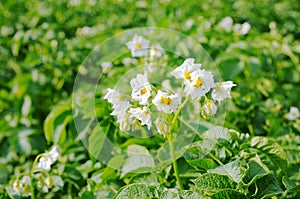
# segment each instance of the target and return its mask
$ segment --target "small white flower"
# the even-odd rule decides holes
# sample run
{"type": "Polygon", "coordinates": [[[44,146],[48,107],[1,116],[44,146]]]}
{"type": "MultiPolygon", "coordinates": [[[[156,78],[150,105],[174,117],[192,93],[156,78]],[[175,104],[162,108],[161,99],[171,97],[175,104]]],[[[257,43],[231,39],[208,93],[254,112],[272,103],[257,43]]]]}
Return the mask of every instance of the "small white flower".
{"type": "Polygon", "coordinates": [[[218,25],[218,26],[228,32],[231,30],[233,23],[233,22],[232,18],[228,16],[228,17],[223,18],[222,20],[218,25]]]}
{"type": "Polygon", "coordinates": [[[202,64],[194,64],[194,59],[192,58],[187,58],[182,65],[181,65],[174,70],[170,73],[171,75],[178,79],[190,80],[191,77],[191,73],[199,69],[200,69],[202,64]]]}
{"type": "Polygon", "coordinates": [[[134,36],[133,40],[126,43],[127,48],[130,50],[133,57],[137,57],[146,56],[148,52],[149,44],[150,42],[142,37],[143,36],[134,35],[134,36]]]}
{"type": "Polygon", "coordinates": [[[215,115],[217,111],[217,107],[213,101],[211,100],[206,99],[204,104],[201,110],[201,113],[204,118],[208,118],[213,116],[215,115]]]}
{"type": "Polygon", "coordinates": [[[101,64],[102,70],[102,72],[106,74],[107,73],[109,72],[112,67],[112,63],[108,62],[104,62],[101,64]]]}
{"type": "Polygon", "coordinates": [[[215,86],[215,85],[212,72],[203,70],[197,70],[191,73],[191,82],[186,82],[185,86],[186,85],[184,90],[187,96],[190,95],[192,98],[193,99],[197,97],[201,97],[205,95],[209,90],[215,86]]]}
{"type": "Polygon", "coordinates": [[[110,114],[117,117],[117,122],[121,131],[126,131],[130,130],[130,124],[131,122],[129,118],[129,114],[127,112],[130,106],[130,104],[128,100],[122,99],[122,97],[119,91],[115,89],[107,89],[107,92],[103,99],[105,99],[112,104],[113,112],[110,114]]]}
{"type": "Polygon", "coordinates": [[[155,57],[161,57],[164,51],[164,49],[158,44],[154,45],[150,48],[150,58],[153,59],[155,57]]]}
{"type": "Polygon", "coordinates": [[[132,93],[131,95],[133,99],[139,101],[140,104],[143,105],[147,105],[148,103],[148,99],[151,95],[151,89],[152,89],[150,84],[148,81],[146,74],[142,75],[141,74],[137,74],[136,78],[132,79],[130,82],[132,89],[132,93]]]}
{"type": "Polygon", "coordinates": [[[245,35],[248,34],[249,30],[251,29],[251,25],[247,22],[246,22],[242,24],[238,24],[234,25],[233,29],[235,30],[233,31],[241,35],[245,35]]]}
{"type": "Polygon", "coordinates": [[[169,123],[164,119],[160,117],[158,117],[155,122],[155,123],[158,133],[164,136],[168,133],[170,132],[171,128],[171,127],[170,123],[169,123]]]}
{"type": "Polygon", "coordinates": [[[109,89],[111,88],[107,89],[107,92],[105,96],[104,95],[104,99],[106,99],[109,103],[113,103],[119,101],[121,97],[121,95],[118,90],[114,89],[109,89]]]}
{"type": "Polygon", "coordinates": [[[37,169],[42,169],[48,171],[50,171],[51,167],[52,164],[57,160],[59,155],[58,151],[58,147],[57,146],[53,146],[51,150],[48,152],[44,153],[40,159],[39,160],[38,164],[36,166],[37,169]]]}
{"type": "Polygon", "coordinates": [[[134,58],[127,57],[123,59],[122,62],[125,66],[129,66],[133,64],[136,64],[138,60],[134,58]]]}
{"type": "Polygon", "coordinates": [[[225,99],[226,98],[231,98],[230,92],[232,87],[237,85],[232,83],[234,82],[230,81],[225,81],[227,82],[220,82],[216,83],[216,87],[215,88],[212,92],[212,98],[215,100],[220,102],[221,101],[225,99]]]}
{"type": "Polygon", "coordinates": [[[19,195],[26,197],[31,195],[30,178],[29,176],[23,176],[21,180],[18,180],[18,179],[14,181],[13,186],[14,191],[19,195]]]}
{"type": "Polygon", "coordinates": [[[180,104],[180,97],[177,93],[174,95],[169,95],[165,92],[158,90],[158,92],[154,99],[153,98],[152,103],[156,106],[158,110],[163,112],[168,113],[176,112],[177,109],[179,104],[180,104]]]}
{"type": "Polygon", "coordinates": [[[132,115],[129,117],[137,119],[142,122],[140,123],[143,125],[147,125],[149,131],[152,125],[151,119],[151,115],[150,110],[146,107],[142,107],[144,108],[137,107],[139,108],[130,108],[130,110],[128,112],[132,115]]]}
{"type": "Polygon", "coordinates": [[[299,110],[297,107],[290,107],[290,112],[286,115],[287,119],[292,121],[297,119],[300,115],[299,110]]]}

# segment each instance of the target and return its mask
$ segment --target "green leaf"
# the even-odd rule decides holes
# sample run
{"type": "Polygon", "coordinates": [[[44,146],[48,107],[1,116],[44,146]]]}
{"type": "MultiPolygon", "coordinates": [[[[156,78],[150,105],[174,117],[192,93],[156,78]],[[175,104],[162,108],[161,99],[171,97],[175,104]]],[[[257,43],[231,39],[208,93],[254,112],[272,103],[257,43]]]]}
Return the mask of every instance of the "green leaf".
{"type": "Polygon", "coordinates": [[[244,183],[248,184],[252,184],[253,181],[257,179],[262,177],[267,174],[265,170],[255,161],[251,160],[248,164],[248,168],[245,173],[242,179],[244,183]]]}
{"type": "Polygon", "coordinates": [[[62,104],[62,105],[55,107],[50,113],[45,120],[44,125],[44,132],[46,139],[48,143],[51,142],[55,143],[59,142],[62,143],[66,133],[65,128],[65,127],[69,121],[70,122],[72,118],[72,113],[70,104],[62,104]]]}
{"type": "Polygon", "coordinates": [[[292,189],[293,189],[297,186],[295,182],[291,181],[288,177],[284,176],[282,179],[282,182],[287,190],[292,189]]]}
{"type": "Polygon", "coordinates": [[[252,197],[257,198],[269,198],[269,197],[277,195],[283,192],[273,172],[271,172],[261,178],[256,180],[255,184],[252,184],[249,188],[250,192],[254,193],[252,196],[252,197]]]}
{"type": "Polygon", "coordinates": [[[204,198],[197,193],[189,190],[181,190],[183,191],[179,191],[179,193],[180,199],[202,199],[204,198]]]}
{"type": "Polygon", "coordinates": [[[229,189],[224,189],[226,190],[222,190],[218,192],[211,196],[213,197],[210,198],[215,199],[236,199],[234,198],[239,199],[245,199],[247,198],[245,194],[242,193],[235,190],[229,189]]]}
{"type": "Polygon", "coordinates": [[[216,167],[218,165],[214,162],[215,161],[209,158],[203,158],[203,159],[187,160],[187,161],[190,165],[195,167],[200,168],[207,170],[211,169],[216,167]]]}
{"type": "Polygon", "coordinates": [[[287,158],[286,154],[283,149],[278,143],[273,140],[269,138],[263,137],[257,137],[259,136],[252,138],[250,142],[251,147],[259,149],[262,152],[267,155],[276,167],[278,166],[284,169],[287,167],[287,158]]]}
{"type": "Polygon", "coordinates": [[[169,189],[164,191],[163,191],[160,197],[160,199],[180,199],[180,197],[178,193],[178,190],[176,189],[169,189]]]}
{"type": "Polygon", "coordinates": [[[116,195],[114,198],[117,199],[134,199],[151,198],[158,198],[159,196],[159,192],[158,187],[147,184],[141,184],[137,183],[139,184],[131,184],[122,188],[116,195]]]}
{"type": "Polygon", "coordinates": [[[193,181],[195,185],[195,187],[199,190],[203,190],[212,192],[219,191],[225,189],[234,189],[237,185],[238,184],[231,179],[231,178],[225,175],[221,175],[216,173],[207,173],[202,175],[193,181]]]}
{"type": "Polygon", "coordinates": [[[239,166],[238,165],[239,158],[236,159],[236,160],[232,162],[225,165],[220,166],[214,169],[208,170],[208,173],[217,173],[222,175],[226,175],[232,178],[235,182],[239,183],[240,182],[243,175],[239,166]]]}
{"type": "Polygon", "coordinates": [[[153,158],[149,152],[145,147],[137,145],[130,145],[127,149],[128,157],[123,167],[122,168],[122,172],[121,176],[123,177],[130,172],[135,172],[133,171],[139,172],[143,171],[142,168],[145,168],[145,171],[150,171],[146,168],[150,168],[154,166],[154,162],[153,158]]]}

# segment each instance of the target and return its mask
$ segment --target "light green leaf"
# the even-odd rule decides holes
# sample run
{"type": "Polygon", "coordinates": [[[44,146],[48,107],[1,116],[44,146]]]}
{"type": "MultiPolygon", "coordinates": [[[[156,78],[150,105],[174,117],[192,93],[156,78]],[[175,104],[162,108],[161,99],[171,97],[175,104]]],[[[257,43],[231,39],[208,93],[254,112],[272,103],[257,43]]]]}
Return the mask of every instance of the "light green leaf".
{"type": "Polygon", "coordinates": [[[154,198],[154,197],[158,198],[159,196],[159,191],[157,187],[155,186],[150,185],[146,184],[130,184],[130,185],[123,187],[117,194],[114,198],[117,199],[135,199],[150,198],[154,198]]]}
{"type": "Polygon", "coordinates": [[[169,189],[164,191],[163,191],[160,197],[160,199],[180,199],[180,197],[178,193],[178,190],[176,189],[169,189]]]}
{"type": "Polygon", "coordinates": [[[150,168],[154,166],[154,162],[153,158],[149,152],[145,147],[137,145],[130,145],[127,150],[128,156],[128,157],[123,167],[122,168],[122,172],[121,176],[123,177],[130,172],[137,171],[138,169],[141,171],[140,169],[145,168],[150,168]]]}
{"type": "Polygon", "coordinates": [[[239,158],[236,159],[236,160],[232,162],[225,165],[220,166],[214,169],[208,170],[208,173],[217,173],[222,175],[226,175],[232,178],[235,182],[239,183],[240,182],[243,175],[239,166],[238,165],[239,158]]]}
{"type": "Polygon", "coordinates": [[[251,147],[259,149],[262,152],[267,155],[274,164],[275,165],[280,167],[284,169],[287,167],[287,158],[286,154],[283,149],[278,143],[273,140],[269,138],[263,137],[257,137],[259,136],[252,138],[250,142],[251,147]]]}
{"type": "Polygon", "coordinates": [[[179,193],[180,199],[202,199],[204,198],[197,193],[189,190],[181,190],[183,191],[179,191],[179,193]]]}
{"type": "Polygon", "coordinates": [[[225,175],[221,175],[216,173],[206,173],[194,180],[195,187],[199,190],[211,191],[212,192],[218,191],[229,188],[230,189],[234,189],[237,185],[237,183],[235,182],[229,177],[225,175]]]}
{"type": "Polygon", "coordinates": [[[64,126],[72,119],[69,117],[67,117],[72,115],[71,106],[70,104],[64,104],[54,108],[50,113],[45,120],[44,125],[44,132],[47,142],[57,142],[65,131],[64,126]]]}
{"type": "Polygon", "coordinates": [[[211,199],[236,199],[234,198],[239,199],[246,199],[247,197],[242,193],[235,190],[229,189],[224,189],[226,190],[222,190],[218,192],[213,195],[212,195],[211,199]]]}

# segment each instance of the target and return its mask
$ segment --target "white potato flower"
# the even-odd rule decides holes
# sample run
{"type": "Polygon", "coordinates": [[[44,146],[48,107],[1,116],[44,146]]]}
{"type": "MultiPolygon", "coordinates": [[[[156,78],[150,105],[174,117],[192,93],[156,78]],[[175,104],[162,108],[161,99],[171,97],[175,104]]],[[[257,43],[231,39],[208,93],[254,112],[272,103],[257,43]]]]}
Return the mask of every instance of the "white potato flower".
{"type": "Polygon", "coordinates": [[[152,89],[151,85],[148,81],[147,75],[146,74],[142,75],[143,74],[137,74],[136,78],[133,78],[130,82],[130,84],[132,88],[132,92],[131,96],[134,100],[138,101],[141,105],[147,105],[148,103],[148,99],[151,95],[151,89],[152,89]]]}
{"type": "Polygon", "coordinates": [[[102,72],[105,74],[109,72],[112,67],[112,63],[108,62],[104,62],[101,64],[102,70],[102,72]]]}
{"type": "Polygon", "coordinates": [[[286,115],[287,119],[292,121],[297,119],[300,115],[299,110],[297,107],[290,107],[290,112],[286,115]]]}
{"type": "Polygon", "coordinates": [[[248,34],[249,30],[251,29],[251,25],[247,22],[242,23],[244,24],[238,24],[234,25],[233,29],[235,30],[233,31],[241,35],[245,35],[248,34]]]}
{"type": "Polygon", "coordinates": [[[146,107],[144,106],[143,108],[137,107],[139,108],[129,108],[131,109],[127,112],[129,112],[131,116],[129,117],[137,119],[142,122],[140,123],[143,125],[147,125],[149,131],[152,125],[151,118],[151,114],[150,110],[146,107]]]}
{"type": "Polygon", "coordinates": [[[155,121],[155,123],[158,133],[164,136],[171,131],[171,124],[169,123],[164,119],[160,117],[158,117],[155,121]]]}
{"type": "Polygon", "coordinates": [[[121,131],[126,131],[130,130],[130,127],[131,121],[127,112],[127,111],[131,105],[130,104],[128,100],[124,99],[123,98],[118,90],[109,88],[107,91],[106,95],[104,96],[104,100],[105,99],[112,104],[113,112],[110,114],[117,117],[117,122],[121,131]]]}
{"type": "Polygon", "coordinates": [[[148,54],[148,50],[150,42],[141,36],[135,35],[134,34],[133,40],[126,43],[127,48],[130,50],[133,57],[137,57],[146,56],[148,54]]]}
{"type": "Polygon", "coordinates": [[[212,92],[212,98],[217,101],[219,102],[225,99],[226,98],[231,98],[230,92],[232,87],[237,85],[232,83],[234,82],[230,81],[225,81],[227,82],[220,82],[216,83],[216,85],[213,91],[212,92]]]}
{"type": "Polygon", "coordinates": [[[121,97],[121,95],[119,91],[115,89],[112,89],[108,88],[107,91],[106,95],[104,96],[104,100],[105,98],[108,102],[114,104],[112,103],[116,102],[120,101],[121,97]]]}
{"type": "Polygon", "coordinates": [[[42,169],[48,171],[50,171],[51,167],[51,166],[58,158],[59,157],[58,148],[57,146],[53,146],[51,150],[48,153],[48,151],[44,153],[40,159],[39,160],[38,164],[36,166],[37,169],[42,169]]]}
{"type": "Polygon", "coordinates": [[[155,57],[161,57],[164,51],[164,49],[160,46],[162,45],[157,44],[155,45],[153,45],[150,49],[150,58],[153,59],[155,57]]]}
{"type": "Polygon", "coordinates": [[[203,70],[196,70],[190,74],[191,78],[191,80],[190,82],[186,82],[185,85],[186,85],[184,90],[187,96],[190,95],[192,99],[196,98],[197,97],[201,97],[205,95],[209,90],[215,86],[215,85],[212,72],[203,70]]]}
{"type": "Polygon", "coordinates": [[[231,17],[227,16],[228,17],[223,18],[221,21],[218,25],[218,26],[228,32],[232,29],[233,21],[231,17]]]}
{"type": "Polygon", "coordinates": [[[180,97],[177,93],[172,95],[169,95],[165,92],[163,92],[160,90],[159,89],[157,94],[152,101],[152,103],[156,106],[158,110],[166,113],[170,113],[174,112],[175,113],[177,109],[179,104],[180,104],[180,97]]]}
{"type": "Polygon", "coordinates": [[[202,108],[201,109],[201,113],[204,118],[208,118],[213,116],[215,115],[217,111],[217,107],[213,101],[208,99],[206,99],[204,104],[202,108]]]}
{"type": "Polygon", "coordinates": [[[182,65],[181,65],[174,70],[170,73],[171,75],[178,79],[190,80],[191,78],[191,73],[201,68],[202,64],[195,64],[194,61],[196,61],[192,58],[187,58],[182,65]]]}
{"type": "Polygon", "coordinates": [[[23,176],[22,179],[18,180],[20,179],[15,180],[13,184],[13,189],[17,194],[22,196],[27,197],[31,195],[30,178],[29,176],[23,176]]]}

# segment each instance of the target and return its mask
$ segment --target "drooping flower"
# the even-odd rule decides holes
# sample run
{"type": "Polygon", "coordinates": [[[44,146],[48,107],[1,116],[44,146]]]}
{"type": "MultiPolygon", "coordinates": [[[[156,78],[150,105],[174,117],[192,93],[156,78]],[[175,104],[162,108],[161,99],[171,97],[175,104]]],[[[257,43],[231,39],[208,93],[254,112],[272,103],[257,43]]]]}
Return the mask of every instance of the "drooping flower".
{"type": "Polygon", "coordinates": [[[181,65],[174,70],[170,73],[171,75],[178,79],[190,80],[191,78],[191,73],[201,68],[202,64],[195,64],[194,61],[196,61],[192,58],[187,58],[182,65],[181,65]]]}
{"type": "Polygon", "coordinates": [[[215,85],[212,72],[203,70],[196,70],[190,74],[191,78],[191,81],[188,81],[184,84],[186,85],[184,90],[187,96],[190,95],[192,99],[196,98],[197,97],[201,97],[205,95],[209,90],[215,86],[215,85]]]}
{"type": "Polygon", "coordinates": [[[130,128],[130,120],[129,115],[127,112],[128,108],[129,110],[130,105],[129,101],[125,99],[123,99],[119,91],[115,89],[107,89],[107,92],[103,99],[105,99],[112,104],[113,112],[110,114],[117,117],[117,122],[121,131],[128,131],[130,128]]]}
{"type": "Polygon", "coordinates": [[[145,56],[147,55],[150,42],[141,36],[135,35],[134,34],[133,40],[126,43],[127,48],[130,50],[133,57],[138,57],[145,56]]]}
{"type": "Polygon", "coordinates": [[[112,67],[112,63],[108,62],[104,62],[101,64],[102,70],[102,72],[105,74],[109,72],[112,67]]]}
{"type": "Polygon", "coordinates": [[[177,93],[172,95],[169,95],[165,92],[163,92],[160,90],[159,89],[157,94],[152,101],[152,103],[156,106],[158,110],[163,112],[168,113],[176,112],[177,109],[179,104],[180,104],[180,97],[177,93]]]}
{"type": "Polygon", "coordinates": [[[171,131],[171,124],[164,119],[165,118],[158,117],[155,121],[155,123],[158,133],[164,136],[171,131]]]}
{"type": "Polygon", "coordinates": [[[52,164],[57,160],[59,155],[58,151],[58,147],[57,146],[53,146],[51,150],[48,153],[48,151],[43,154],[36,166],[37,169],[42,169],[48,171],[50,171],[51,167],[52,164]]]}
{"type": "Polygon", "coordinates": [[[212,98],[215,100],[220,102],[221,101],[225,99],[226,98],[231,98],[230,92],[232,87],[237,85],[232,83],[234,82],[230,81],[225,81],[227,82],[220,82],[216,83],[216,86],[212,92],[212,98]]]}
{"type": "Polygon", "coordinates": [[[151,95],[151,85],[148,81],[147,75],[146,74],[142,75],[143,74],[137,74],[136,78],[135,78],[130,81],[130,84],[132,88],[132,92],[131,97],[135,100],[136,100],[142,105],[147,105],[148,103],[148,99],[151,95]]]}
{"type": "Polygon", "coordinates": [[[221,21],[218,25],[218,26],[228,32],[232,29],[233,21],[231,17],[227,16],[228,17],[223,18],[221,21]]]}
{"type": "Polygon", "coordinates": [[[154,45],[150,48],[150,58],[153,59],[155,57],[161,57],[164,51],[164,49],[158,44],[154,45]]]}
{"type": "Polygon", "coordinates": [[[142,108],[139,107],[135,108],[130,108],[130,110],[128,112],[130,113],[130,117],[133,118],[137,119],[142,122],[140,123],[143,125],[147,125],[149,131],[152,125],[151,118],[151,114],[150,110],[146,107],[145,106],[142,108]]]}
{"type": "Polygon", "coordinates": [[[286,116],[287,119],[292,121],[297,119],[300,115],[299,110],[297,107],[290,107],[290,111],[289,112],[286,116]]]}
{"type": "Polygon", "coordinates": [[[201,112],[202,116],[206,119],[207,118],[209,118],[215,115],[217,111],[217,107],[213,101],[208,99],[206,99],[204,104],[202,108],[201,107],[201,112]]]}
{"type": "Polygon", "coordinates": [[[14,181],[13,185],[13,189],[17,194],[22,196],[27,197],[31,195],[30,178],[30,176],[23,176],[21,180],[17,179],[14,181]]]}
{"type": "Polygon", "coordinates": [[[104,100],[105,98],[108,102],[114,104],[112,103],[116,102],[120,101],[121,97],[121,95],[119,91],[115,89],[112,89],[108,88],[107,91],[106,95],[104,96],[104,100]]]}
{"type": "Polygon", "coordinates": [[[235,32],[241,35],[245,35],[248,34],[249,30],[251,29],[251,25],[247,22],[242,23],[244,24],[238,24],[234,25],[233,29],[234,31],[235,32]]]}

